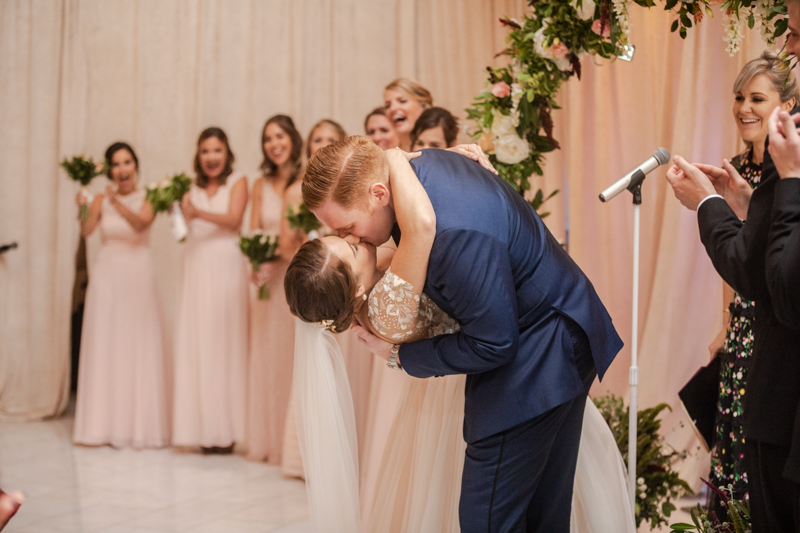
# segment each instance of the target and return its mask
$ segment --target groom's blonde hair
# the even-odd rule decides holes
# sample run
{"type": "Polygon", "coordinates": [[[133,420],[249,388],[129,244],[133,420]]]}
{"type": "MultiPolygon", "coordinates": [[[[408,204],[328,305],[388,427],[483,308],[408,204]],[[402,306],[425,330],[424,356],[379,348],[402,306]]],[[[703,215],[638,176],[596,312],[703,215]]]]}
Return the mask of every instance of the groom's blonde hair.
{"type": "Polygon", "coordinates": [[[368,190],[373,183],[386,181],[387,162],[383,151],[366,136],[351,136],[318,150],[308,162],[302,185],[302,192],[304,203],[312,211],[320,207],[330,199],[345,208],[366,206],[368,190]]]}

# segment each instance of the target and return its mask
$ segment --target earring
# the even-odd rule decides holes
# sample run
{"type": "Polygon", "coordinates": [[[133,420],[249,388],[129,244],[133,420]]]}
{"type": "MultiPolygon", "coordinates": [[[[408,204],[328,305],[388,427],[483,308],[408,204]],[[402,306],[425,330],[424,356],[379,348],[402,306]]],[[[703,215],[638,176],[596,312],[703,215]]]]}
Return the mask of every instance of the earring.
{"type": "Polygon", "coordinates": [[[363,300],[366,301],[367,299],[367,295],[366,293],[362,295],[363,300]]]}

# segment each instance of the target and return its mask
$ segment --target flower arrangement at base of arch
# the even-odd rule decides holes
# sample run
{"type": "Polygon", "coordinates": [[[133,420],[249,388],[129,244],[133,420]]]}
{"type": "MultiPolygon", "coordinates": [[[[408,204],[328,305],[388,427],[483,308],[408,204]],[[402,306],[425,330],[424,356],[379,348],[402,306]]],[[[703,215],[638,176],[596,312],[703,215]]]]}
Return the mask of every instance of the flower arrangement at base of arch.
{"type": "MultiPolygon", "coordinates": [[[[558,148],[559,144],[553,136],[552,110],[558,108],[555,99],[562,84],[573,76],[580,78],[583,58],[587,56],[599,56],[610,60],[631,55],[629,10],[634,6],[650,8],[656,6],[655,0],[528,0],[532,11],[520,21],[503,17],[500,22],[511,29],[506,49],[499,53],[510,58],[508,67],[487,67],[487,89],[477,95],[467,114],[477,127],[473,134],[501,176],[523,194],[531,188],[529,177],[543,174],[542,165],[544,154],[558,148]]],[[[714,13],[718,7],[727,30],[724,38],[730,55],[736,54],[745,27],[758,30],[770,45],[787,30],[786,8],[783,0],[664,0],[661,4],[676,17],[670,29],[685,38],[689,29],[714,13]]],[[[539,190],[533,203],[538,208],[545,199],[539,190]]]]}

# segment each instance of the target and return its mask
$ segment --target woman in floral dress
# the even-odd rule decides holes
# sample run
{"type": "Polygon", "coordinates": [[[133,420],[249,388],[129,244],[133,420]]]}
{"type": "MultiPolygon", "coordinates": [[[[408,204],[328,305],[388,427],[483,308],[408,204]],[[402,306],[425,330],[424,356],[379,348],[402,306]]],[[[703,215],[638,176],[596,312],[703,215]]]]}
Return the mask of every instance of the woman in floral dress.
{"type": "MultiPolygon", "coordinates": [[[[753,335],[754,303],[735,293],[728,309],[730,316],[718,338],[719,342],[712,344],[712,352],[719,352],[721,358],[719,395],[715,423],[715,443],[712,451],[710,479],[717,487],[732,487],[734,496],[741,499],[749,489],[744,459],[743,404],[754,339],[753,335]]],[[[747,63],[734,83],[735,99],[733,113],[742,138],[747,146],[747,151],[731,159],[730,164],[753,189],[759,185],[767,135],[767,119],[774,108],[780,106],[787,111],[793,108],[800,95],[797,82],[794,76],[787,77],[778,59],[767,51],[761,57],[747,63]]],[[[712,491],[709,498],[709,509],[716,511],[720,518],[725,512],[712,491]]],[[[736,213],[744,221],[747,213],[736,213]]]]}

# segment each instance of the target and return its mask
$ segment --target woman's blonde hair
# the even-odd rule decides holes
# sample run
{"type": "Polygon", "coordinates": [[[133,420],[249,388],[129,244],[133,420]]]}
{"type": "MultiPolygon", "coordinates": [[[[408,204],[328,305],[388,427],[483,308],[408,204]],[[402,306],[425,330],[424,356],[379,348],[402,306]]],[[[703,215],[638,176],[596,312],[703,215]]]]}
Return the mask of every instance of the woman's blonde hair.
{"type": "Polygon", "coordinates": [[[318,323],[325,321],[332,321],[328,327],[331,331],[340,332],[349,328],[355,316],[356,294],[358,285],[357,280],[349,264],[334,253],[317,238],[304,243],[292,259],[285,275],[284,284],[286,299],[292,314],[305,322],[318,323]]]}
{"type": "MultiPolygon", "coordinates": [[[[752,60],[745,64],[735,80],[733,87],[734,94],[741,93],[754,78],[763,74],[769,81],[773,90],[778,93],[782,105],[794,98],[796,106],[800,97],[800,88],[796,77],[792,71],[782,68],[784,61],[766,49],[760,57],[752,60]]],[[[746,142],[749,149],[753,143],[746,142]]]]}
{"type": "Polygon", "coordinates": [[[418,83],[408,78],[400,77],[388,84],[385,88],[385,90],[397,90],[406,93],[408,96],[417,101],[425,108],[431,107],[433,104],[433,98],[430,92],[424,87],[418,83]]]}
{"type": "Polygon", "coordinates": [[[329,127],[335,131],[339,138],[339,140],[343,140],[346,136],[346,133],[343,127],[335,121],[330,119],[322,119],[315,124],[310,130],[306,143],[306,155],[307,159],[311,159],[311,146],[312,138],[316,129],[324,125],[329,127]]]}

